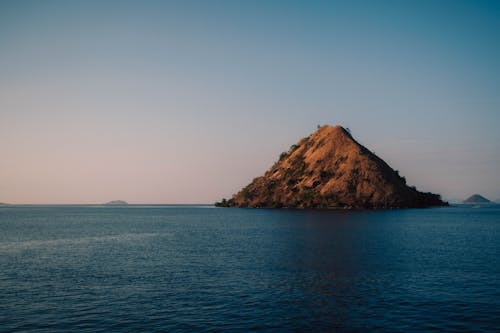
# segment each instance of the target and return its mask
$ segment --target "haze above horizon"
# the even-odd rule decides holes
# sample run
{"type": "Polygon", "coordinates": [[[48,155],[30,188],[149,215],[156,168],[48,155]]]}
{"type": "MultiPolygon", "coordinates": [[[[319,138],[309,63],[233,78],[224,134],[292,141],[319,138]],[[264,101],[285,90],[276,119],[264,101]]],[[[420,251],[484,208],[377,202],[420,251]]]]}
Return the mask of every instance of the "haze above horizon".
{"type": "Polygon", "coordinates": [[[268,168],[294,143],[313,132],[318,124],[338,124],[350,128],[354,138],[383,159],[420,190],[441,193],[446,200],[459,200],[477,192],[493,200],[500,198],[500,31],[500,1],[328,2],[318,1],[1,1],[0,12],[0,203],[101,203],[119,199],[134,203],[209,203],[230,196],[268,168]]]}

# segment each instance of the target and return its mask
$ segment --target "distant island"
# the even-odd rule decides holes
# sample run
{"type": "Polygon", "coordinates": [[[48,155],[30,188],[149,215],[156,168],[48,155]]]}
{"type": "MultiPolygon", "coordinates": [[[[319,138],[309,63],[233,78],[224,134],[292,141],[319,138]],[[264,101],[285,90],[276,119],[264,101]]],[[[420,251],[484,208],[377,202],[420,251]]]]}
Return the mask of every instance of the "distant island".
{"type": "Polygon", "coordinates": [[[129,204],[125,201],[119,200],[112,200],[114,201],[110,201],[106,203],[104,204],[106,205],[127,205],[129,204]]]}
{"type": "Polygon", "coordinates": [[[440,206],[448,205],[438,194],[420,192],[414,187],[407,186],[405,178],[401,176],[381,159],[356,141],[348,130],[340,126],[322,126],[314,133],[291,146],[287,152],[283,152],[276,163],[263,175],[258,177],[228,200],[224,199],[215,205],[219,207],[286,208],[327,208],[362,209],[397,208],[440,206]]]}
{"type": "Polygon", "coordinates": [[[463,201],[463,203],[470,204],[488,203],[492,203],[490,200],[479,194],[474,194],[470,196],[470,197],[463,201]]]}

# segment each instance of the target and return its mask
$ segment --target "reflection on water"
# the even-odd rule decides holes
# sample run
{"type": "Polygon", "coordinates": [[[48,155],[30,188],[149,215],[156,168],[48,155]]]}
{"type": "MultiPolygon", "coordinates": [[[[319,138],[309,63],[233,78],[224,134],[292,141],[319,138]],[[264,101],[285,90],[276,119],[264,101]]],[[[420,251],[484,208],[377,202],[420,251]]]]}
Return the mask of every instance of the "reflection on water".
{"type": "Polygon", "coordinates": [[[0,327],[5,330],[50,331],[67,330],[90,331],[154,330],[163,331],[258,331],[262,330],[297,331],[369,331],[383,328],[389,331],[417,331],[430,330],[463,331],[495,330],[500,313],[500,245],[498,240],[500,209],[493,207],[474,209],[467,206],[420,210],[370,211],[349,212],[339,211],[216,209],[209,207],[169,206],[97,207],[85,206],[10,206],[0,208],[0,288],[3,297],[0,306],[0,327]]]}

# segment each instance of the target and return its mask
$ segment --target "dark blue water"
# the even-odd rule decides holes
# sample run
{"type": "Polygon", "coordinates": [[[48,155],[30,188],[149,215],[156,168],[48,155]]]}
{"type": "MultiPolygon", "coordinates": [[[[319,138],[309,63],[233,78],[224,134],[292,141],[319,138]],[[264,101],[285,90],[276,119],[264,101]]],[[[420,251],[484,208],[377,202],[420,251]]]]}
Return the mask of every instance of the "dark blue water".
{"type": "Polygon", "coordinates": [[[495,331],[500,329],[500,209],[494,207],[472,208],[467,206],[418,210],[366,211],[357,212],[225,209],[204,207],[129,206],[125,207],[73,206],[0,206],[0,330],[49,332],[66,331],[197,331],[244,331],[386,331],[495,331]]]}

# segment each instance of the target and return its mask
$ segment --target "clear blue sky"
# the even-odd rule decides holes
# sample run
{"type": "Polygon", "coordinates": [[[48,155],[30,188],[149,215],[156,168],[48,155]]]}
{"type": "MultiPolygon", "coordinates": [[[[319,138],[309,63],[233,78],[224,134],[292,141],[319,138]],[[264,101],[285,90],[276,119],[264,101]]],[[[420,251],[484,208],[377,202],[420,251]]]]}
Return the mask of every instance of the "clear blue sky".
{"type": "Polygon", "coordinates": [[[208,203],[227,197],[267,169],[291,144],[315,130],[317,124],[339,124],[350,128],[359,141],[387,161],[419,189],[441,193],[446,199],[460,199],[477,192],[493,199],[500,198],[500,1],[47,1],[0,1],[0,202],[23,203],[90,203],[121,199],[136,203],[208,203]]]}

